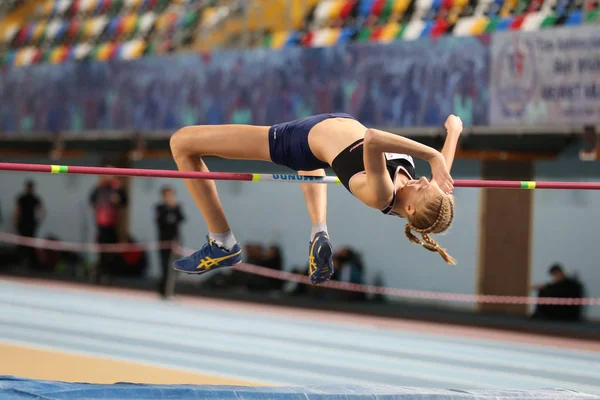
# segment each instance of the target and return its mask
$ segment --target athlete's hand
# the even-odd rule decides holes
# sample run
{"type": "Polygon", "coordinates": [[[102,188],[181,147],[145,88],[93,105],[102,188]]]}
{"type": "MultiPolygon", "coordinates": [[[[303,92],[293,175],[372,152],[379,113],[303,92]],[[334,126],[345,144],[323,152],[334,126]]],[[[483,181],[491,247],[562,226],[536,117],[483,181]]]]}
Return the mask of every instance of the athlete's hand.
{"type": "Polygon", "coordinates": [[[450,174],[443,156],[440,152],[439,154],[430,161],[430,164],[432,172],[432,180],[436,181],[444,193],[448,194],[452,193],[454,188],[453,184],[453,180],[450,174]]]}
{"type": "Polygon", "coordinates": [[[449,135],[457,135],[457,136],[461,134],[463,130],[463,125],[462,121],[459,116],[453,115],[451,114],[447,119],[445,123],[445,127],[449,135]]]}

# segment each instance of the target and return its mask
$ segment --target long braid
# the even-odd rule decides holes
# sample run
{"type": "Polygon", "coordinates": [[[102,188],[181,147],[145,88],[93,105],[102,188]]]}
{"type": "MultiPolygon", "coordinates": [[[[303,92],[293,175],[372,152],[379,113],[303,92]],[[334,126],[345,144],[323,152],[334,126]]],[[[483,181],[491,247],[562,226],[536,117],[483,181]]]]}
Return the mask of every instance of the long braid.
{"type": "Polygon", "coordinates": [[[406,237],[412,242],[421,245],[423,244],[421,240],[422,239],[420,239],[412,233],[412,225],[409,223],[405,225],[405,233],[406,237]]]}
{"type": "Polygon", "coordinates": [[[439,247],[438,243],[434,240],[427,234],[422,234],[423,238],[426,243],[424,247],[429,250],[438,252],[441,256],[446,262],[448,264],[452,265],[456,265],[456,260],[447,253],[446,249],[439,247]]]}
{"type": "Polygon", "coordinates": [[[432,216],[433,213],[437,214],[433,222],[429,226],[422,228],[417,227],[412,221],[405,225],[405,236],[412,242],[421,245],[426,249],[433,252],[438,252],[441,256],[448,264],[455,265],[456,261],[447,253],[446,249],[439,247],[438,243],[428,235],[431,233],[442,233],[446,231],[453,221],[454,215],[454,205],[452,196],[441,196],[439,204],[429,208],[429,213],[423,213],[428,215],[424,215],[424,219],[429,220],[428,216],[432,216]],[[412,231],[422,234],[422,240],[415,236],[412,231]]]}

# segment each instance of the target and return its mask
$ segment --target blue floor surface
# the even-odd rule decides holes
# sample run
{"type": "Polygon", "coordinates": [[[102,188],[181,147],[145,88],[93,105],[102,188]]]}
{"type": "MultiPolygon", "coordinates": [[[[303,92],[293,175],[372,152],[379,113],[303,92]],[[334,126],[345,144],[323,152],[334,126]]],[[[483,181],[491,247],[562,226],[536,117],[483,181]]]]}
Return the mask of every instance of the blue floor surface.
{"type": "Polygon", "coordinates": [[[34,398],[51,400],[115,399],[195,399],[246,400],[367,400],[390,400],[394,399],[411,400],[472,400],[476,399],[489,400],[527,400],[571,400],[596,399],[600,398],[570,391],[549,389],[529,391],[525,390],[490,390],[468,391],[436,389],[427,389],[381,385],[370,385],[362,386],[352,385],[330,386],[280,387],[204,386],[194,385],[148,385],[124,383],[118,383],[110,385],[96,385],[81,383],[68,383],[49,381],[39,381],[0,376],[0,398],[8,397],[12,399],[29,399],[34,398]]]}
{"type": "Polygon", "coordinates": [[[257,389],[240,389],[244,394],[221,391],[214,397],[201,387],[171,389],[201,391],[200,398],[267,398],[281,399],[310,398],[351,398],[342,397],[314,397],[321,390],[388,390],[391,397],[350,397],[355,398],[447,399],[454,398],[563,398],[576,392],[600,395],[600,352],[587,351],[503,341],[439,335],[347,323],[332,322],[286,315],[284,310],[277,314],[219,308],[209,305],[185,305],[146,298],[138,298],[100,293],[88,293],[12,283],[0,280],[0,342],[30,345],[131,361],[277,385],[311,387],[310,396],[299,389],[290,389],[289,398],[273,394],[258,397],[257,389]],[[404,394],[393,392],[401,387],[423,387],[404,394]],[[545,388],[565,390],[557,392],[522,392],[545,388]],[[508,397],[499,396],[494,390],[511,390],[508,397]]]}

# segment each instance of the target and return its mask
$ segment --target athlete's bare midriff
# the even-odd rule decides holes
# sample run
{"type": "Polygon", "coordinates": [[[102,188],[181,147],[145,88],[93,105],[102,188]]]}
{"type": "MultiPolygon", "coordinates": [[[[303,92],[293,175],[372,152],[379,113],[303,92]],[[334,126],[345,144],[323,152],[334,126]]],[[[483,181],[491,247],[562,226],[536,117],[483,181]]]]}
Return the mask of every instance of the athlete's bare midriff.
{"type": "Polygon", "coordinates": [[[319,159],[331,165],[336,156],[354,142],[364,137],[367,128],[358,121],[353,119],[337,117],[324,120],[313,127],[310,132],[308,138],[310,148],[314,155],[319,159]]]}

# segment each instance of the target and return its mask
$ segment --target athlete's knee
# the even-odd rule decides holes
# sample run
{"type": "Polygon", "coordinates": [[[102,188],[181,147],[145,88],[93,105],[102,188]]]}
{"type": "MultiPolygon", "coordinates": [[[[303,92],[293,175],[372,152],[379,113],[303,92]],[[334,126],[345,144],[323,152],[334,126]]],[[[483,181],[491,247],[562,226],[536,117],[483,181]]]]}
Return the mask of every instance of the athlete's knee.
{"type": "Polygon", "coordinates": [[[173,134],[170,139],[170,147],[173,155],[178,156],[188,154],[191,148],[197,148],[197,146],[192,146],[191,143],[192,140],[200,140],[201,138],[199,134],[204,128],[201,126],[187,126],[180,129],[173,134]]]}
{"type": "Polygon", "coordinates": [[[186,131],[189,127],[185,127],[180,129],[171,135],[170,142],[170,147],[173,154],[174,155],[180,154],[182,149],[184,148],[184,143],[181,143],[186,141],[186,135],[187,137],[186,131]]]}

